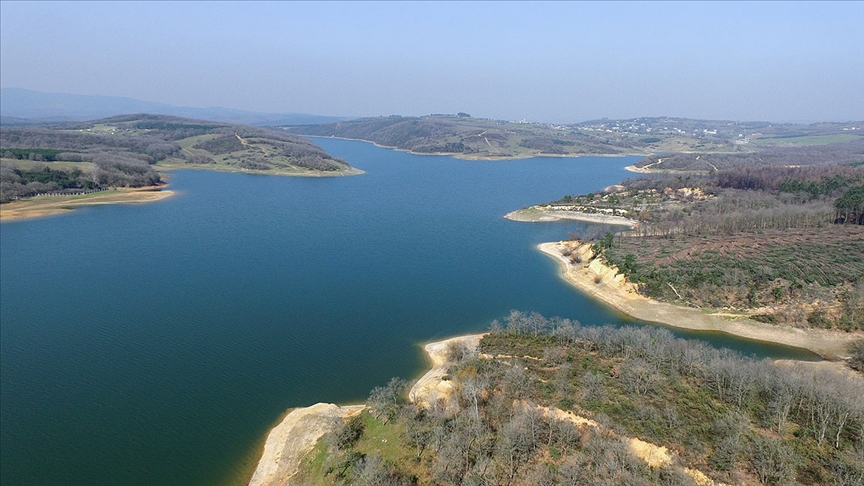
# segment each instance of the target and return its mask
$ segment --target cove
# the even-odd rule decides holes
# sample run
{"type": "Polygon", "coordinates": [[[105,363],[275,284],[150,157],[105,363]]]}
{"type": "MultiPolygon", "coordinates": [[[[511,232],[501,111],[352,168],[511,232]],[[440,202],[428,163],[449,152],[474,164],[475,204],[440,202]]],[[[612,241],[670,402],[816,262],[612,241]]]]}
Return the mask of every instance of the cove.
{"type": "MultiPolygon", "coordinates": [[[[506,161],[466,161],[440,156],[416,156],[355,141],[317,138],[313,141],[367,174],[336,178],[299,178],[193,171],[176,171],[169,183],[178,196],[148,205],[86,207],[68,215],[2,224],[0,235],[0,479],[3,484],[238,484],[250,475],[264,437],[286,408],[322,402],[362,402],[370,389],[395,376],[416,378],[426,366],[419,343],[482,330],[514,308],[576,319],[585,325],[643,325],[579,294],[559,278],[557,263],[535,250],[538,243],[563,239],[572,231],[585,232],[585,223],[525,224],[502,219],[507,212],[539,202],[600,189],[630,176],[622,169],[639,158],[540,158],[506,161]]],[[[681,335],[762,357],[813,358],[809,352],[713,334],[674,332],[681,335]]]]}

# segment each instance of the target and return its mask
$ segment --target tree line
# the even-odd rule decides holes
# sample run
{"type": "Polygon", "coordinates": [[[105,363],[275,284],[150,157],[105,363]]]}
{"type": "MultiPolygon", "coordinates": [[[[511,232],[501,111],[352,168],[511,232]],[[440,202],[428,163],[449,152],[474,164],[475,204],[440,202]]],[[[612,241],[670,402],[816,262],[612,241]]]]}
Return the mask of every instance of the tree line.
{"type": "Polygon", "coordinates": [[[46,164],[37,164],[28,169],[16,168],[4,163],[0,165],[0,203],[6,203],[14,200],[46,193],[61,193],[76,194],[88,191],[120,187],[138,187],[158,185],[162,178],[149,165],[138,160],[130,160],[115,156],[97,156],[94,161],[94,168],[88,173],[76,168],[70,170],[54,169],[46,164]]]}

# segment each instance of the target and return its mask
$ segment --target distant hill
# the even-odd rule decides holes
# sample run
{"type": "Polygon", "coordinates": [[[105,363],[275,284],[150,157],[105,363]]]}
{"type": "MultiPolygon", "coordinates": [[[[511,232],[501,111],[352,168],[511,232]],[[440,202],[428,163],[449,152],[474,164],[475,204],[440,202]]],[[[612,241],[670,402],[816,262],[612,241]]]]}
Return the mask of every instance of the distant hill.
{"type": "Polygon", "coordinates": [[[0,134],[0,203],[48,192],[101,190],[111,187],[139,187],[159,184],[160,180],[157,170],[192,169],[308,176],[345,175],[361,173],[342,160],[335,158],[307,139],[278,129],[191,119],[162,115],[137,114],[119,116],[86,122],[69,122],[37,126],[4,126],[0,134]]]}
{"type": "Polygon", "coordinates": [[[264,113],[217,107],[203,108],[180,107],[162,103],[144,101],[126,97],[48,93],[18,88],[1,88],[0,93],[0,122],[4,125],[13,125],[92,120],[133,113],[150,113],[249,125],[268,126],[295,124],[313,124],[336,122],[347,118],[294,113],[264,113]]]}
{"type": "Polygon", "coordinates": [[[286,127],[293,133],[316,136],[329,136],[360,139],[417,153],[452,154],[467,158],[507,158],[546,155],[609,155],[696,152],[749,153],[772,147],[830,144],[860,140],[864,134],[864,122],[822,123],[805,125],[762,122],[711,121],[664,117],[638,118],[623,120],[596,120],[569,125],[491,120],[461,114],[414,117],[395,116],[357,119],[324,124],[286,127]]]}
{"type": "Polygon", "coordinates": [[[525,157],[540,155],[598,155],[640,153],[648,154],[652,151],[648,145],[637,148],[619,139],[613,140],[604,135],[585,134],[574,130],[554,128],[550,125],[501,121],[455,115],[430,115],[421,117],[406,117],[396,116],[360,119],[320,125],[293,126],[286,128],[293,133],[316,136],[331,136],[367,140],[386,146],[426,154],[454,154],[468,158],[502,158],[525,157]]]}

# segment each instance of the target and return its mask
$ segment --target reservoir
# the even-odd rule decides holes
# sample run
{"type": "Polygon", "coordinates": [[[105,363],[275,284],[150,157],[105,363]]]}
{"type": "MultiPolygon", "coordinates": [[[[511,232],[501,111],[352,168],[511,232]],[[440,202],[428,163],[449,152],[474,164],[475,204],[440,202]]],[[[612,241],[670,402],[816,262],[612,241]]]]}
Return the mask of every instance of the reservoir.
{"type": "MultiPolygon", "coordinates": [[[[575,222],[528,224],[502,219],[508,211],[572,194],[592,192],[630,177],[623,169],[638,157],[539,158],[505,161],[465,161],[443,156],[417,156],[356,141],[313,139],[332,154],[367,172],[354,177],[310,178],[190,171],[176,171],[169,182],[178,195],[155,204],[82,208],[69,215],[2,224],[0,233],[0,482],[5,485],[83,484],[202,485],[239,483],[250,476],[266,434],[288,408],[320,402],[362,402],[372,387],[385,384],[392,377],[416,378],[426,366],[419,344],[451,335],[482,331],[514,309],[576,319],[584,325],[643,325],[581,295],[558,276],[558,264],[534,249],[538,243],[566,239],[571,232],[586,232],[588,225],[575,222]]],[[[743,340],[719,334],[675,332],[762,357],[813,358],[807,351],[743,340]]]]}

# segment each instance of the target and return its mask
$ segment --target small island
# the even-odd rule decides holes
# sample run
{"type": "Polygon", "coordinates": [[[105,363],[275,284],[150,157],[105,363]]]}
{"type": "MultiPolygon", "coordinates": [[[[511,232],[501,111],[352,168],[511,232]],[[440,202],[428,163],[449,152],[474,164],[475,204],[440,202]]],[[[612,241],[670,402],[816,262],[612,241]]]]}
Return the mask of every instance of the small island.
{"type": "Polygon", "coordinates": [[[334,157],[304,137],[293,135],[281,130],[157,115],[125,115],[90,122],[32,126],[2,126],[0,137],[0,221],[61,213],[83,205],[148,202],[163,199],[173,194],[165,189],[163,172],[180,169],[197,169],[311,177],[353,175],[363,172],[334,157]]]}

